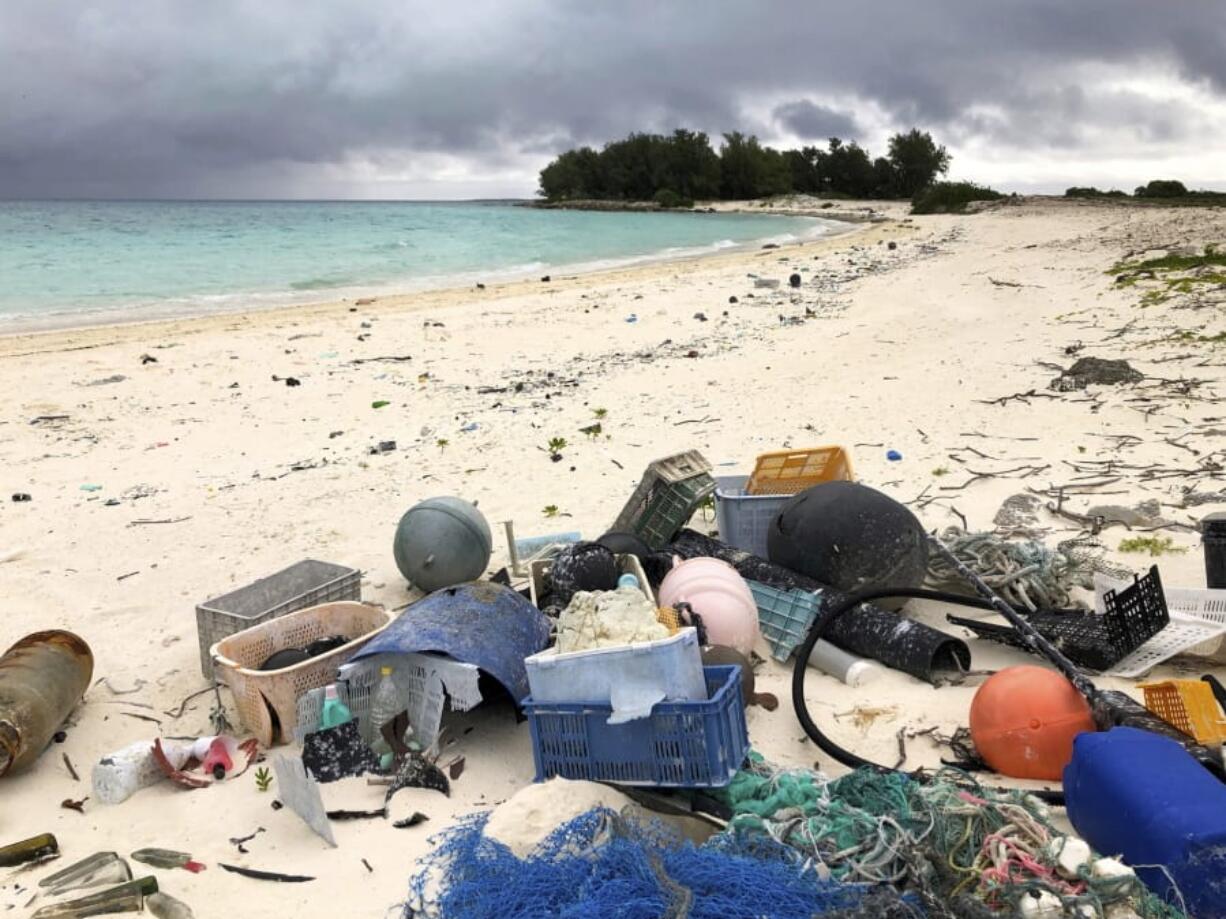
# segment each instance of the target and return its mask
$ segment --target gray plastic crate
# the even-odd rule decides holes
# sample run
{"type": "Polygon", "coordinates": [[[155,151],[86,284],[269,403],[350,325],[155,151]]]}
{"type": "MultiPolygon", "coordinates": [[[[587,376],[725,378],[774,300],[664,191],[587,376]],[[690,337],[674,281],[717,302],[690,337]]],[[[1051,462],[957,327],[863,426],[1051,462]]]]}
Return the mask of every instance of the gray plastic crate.
{"type": "Polygon", "coordinates": [[[717,524],[722,541],[735,548],[746,551],[763,559],[767,558],[767,536],[771,522],[794,495],[749,495],[746,490],[750,476],[716,476],[715,499],[717,524]]]}
{"type": "Polygon", "coordinates": [[[208,679],[214,679],[210,648],[226,637],[274,618],[323,603],[360,600],[360,570],[331,563],[308,559],[233,591],[206,601],[196,606],[196,614],[202,673],[208,679]]]}

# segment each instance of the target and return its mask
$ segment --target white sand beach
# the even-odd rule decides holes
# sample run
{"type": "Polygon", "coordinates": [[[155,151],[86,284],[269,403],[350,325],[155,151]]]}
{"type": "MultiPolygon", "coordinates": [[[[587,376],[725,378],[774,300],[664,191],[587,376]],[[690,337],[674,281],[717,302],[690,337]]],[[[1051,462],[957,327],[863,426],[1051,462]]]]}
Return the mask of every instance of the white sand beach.
{"type": "MultiPolygon", "coordinates": [[[[206,685],[199,666],[194,605],[307,557],[361,568],[363,599],[395,611],[415,598],[392,562],[392,532],[402,512],[425,497],[454,494],[476,501],[496,532],[492,571],[507,562],[500,521],[513,520],[519,536],[574,529],[593,539],[608,528],[651,459],[697,448],[724,474],[747,473],[759,452],[836,443],[851,450],[858,479],[908,504],[927,528],[989,529],[1005,497],[1069,483],[1106,459],[1118,481],[1091,494],[1069,494],[1067,510],[1156,499],[1176,550],[1157,559],[1117,551],[1128,530],[1114,526],[1099,537],[1111,560],[1140,573],[1156,560],[1167,586],[1205,586],[1196,520],[1226,506],[1226,351],[1222,285],[1188,285],[1163,302],[1142,305],[1147,285],[1117,286],[1109,271],[1116,262],[1226,241],[1223,211],[1020,198],[960,216],[907,217],[898,204],[830,239],[594,274],[245,314],[0,337],[0,650],[33,630],[65,628],[93,647],[96,680],[66,731],[28,772],[0,779],[0,844],[53,831],[68,863],[98,851],[156,846],[190,851],[206,872],[156,871],[163,888],[203,916],[392,916],[429,837],[460,815],[501,802],[534,778],[528,727],[503,705],[452,716],[447,758],[466,758],[449,798],[424,790],[401,792],[396,807],[424,812],[430,821],[405,830],[378,819],[336,823],[333,850],[287,810],[274,811],[250,775],[204,790],[151,786],[116,807],[89,800],[79,814],[59,802],[89,796],[89,770],[100,757],[143,737],[209,735],[209,696],[179,703],[206,685]],[[1126,359],[1146,377],[1138,383],[1058,394],[1048,383],[1081,356],[1126,359]],[[224,873],[218,862],[313,876],[313,883],[278,885],[224,873]],[[564,461],[552,463],[543,448],[552,437],[565,437],[564,461]],[[755,289],[753,276],[783,280],[778,290],[755,289]],[[229,841],[260,830],[243,854],[229,841]],[[583,436],[602,408],[602,434],[583,436]],[[1193,507],[1186,492],[1218,494],[1193,507]],[[371,455],[381,441],[396,441],[395,451],[371,455]]],[[[888,765],[899,759],[898,731],[964,726],[976,682],[938,689],[893,671],[860,690],[811,671],[810,708],[840,743],[888,765]]],[[[790,670],[767,659],[758,670],[758,690],[777,694],[779,708],[747,710],[751,745],[773,762],[844,772],[806,740],[789,703],[790,670]]],[[[377,808],[384,790],[352,779],[324,789],[329,807],[377,808]]],[[[0,907],[23,907],[38,873],[0,874],[0,907]]],[[[1023,653],[971,640],[975,671],[1028,661],[1023,653]]],[[[906,741],[907,767],[937,764],[943,751],[924,736],[906,741]]],[[[1043,514],[1048,545],[1083,532],[1072,519],[1043,514]]],[[[905,612],[970,639],[943,620],[947,609],[913,602],[905,612]]],[[[1223,665],[1202,660],[1175,666],[1195,675],[1223,665]]],[[[1103,680],[1137,695],[1135,682],[1103,680]]]]}

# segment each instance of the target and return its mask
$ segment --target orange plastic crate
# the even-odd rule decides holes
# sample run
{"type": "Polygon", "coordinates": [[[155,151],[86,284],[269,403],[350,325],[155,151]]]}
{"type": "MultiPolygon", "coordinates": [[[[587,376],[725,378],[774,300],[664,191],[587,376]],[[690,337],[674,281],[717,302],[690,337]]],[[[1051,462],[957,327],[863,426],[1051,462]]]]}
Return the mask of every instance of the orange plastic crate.
{"type": "Polygon", "coordinates": [[[1149,711],[1196,739],[1201,744],[1217,744],[1226,741],[1226,722],[1209,685],[1203,681],[1178,679],[1140,685],[1144,693],[1144,704],[1149,711]]]}
{"type": "Polygon", "coordinates": [[[842,447],[828,446],[806,449],[770,452],[759,456],[746,488],[748,495],[779,495],[795,494],[809,487],[823,482],[844,480],[851,481],[854,477],[850,455],[842,447]]]}

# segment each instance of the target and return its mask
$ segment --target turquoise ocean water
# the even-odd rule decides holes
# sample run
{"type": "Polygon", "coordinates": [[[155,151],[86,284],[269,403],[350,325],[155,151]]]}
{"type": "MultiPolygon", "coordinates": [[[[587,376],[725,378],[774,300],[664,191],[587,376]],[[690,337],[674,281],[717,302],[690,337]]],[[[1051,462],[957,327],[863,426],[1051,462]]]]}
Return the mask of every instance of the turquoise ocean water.
{"type": "Polygon", "coordinates": [[[146,319],[319,301],[534,275],[565,269],[589,269],[835,232],[836,222],[766,215],[551,211],[483,203],[335,202],[0,202],[0,333],[25,327],[146,319]]]}

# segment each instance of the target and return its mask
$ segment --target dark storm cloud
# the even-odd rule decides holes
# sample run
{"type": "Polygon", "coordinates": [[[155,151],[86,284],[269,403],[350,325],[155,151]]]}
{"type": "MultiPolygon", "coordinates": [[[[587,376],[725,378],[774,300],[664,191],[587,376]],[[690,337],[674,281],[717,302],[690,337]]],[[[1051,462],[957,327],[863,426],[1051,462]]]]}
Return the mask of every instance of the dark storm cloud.
{"type": "Polygon", "coordinates": [[[1209,115],[1187,98],[1166,98],[1172,84],[1190,87],[1218,105],[1226,94],[1226,4],[1213,0],[1187,0],[1176,5],[1137,0],[944,0],[927,4],[901,0],[851,7],[807,0],[589,3],[536,0],[432,4],[387,0],[318,4],[272,0],[83,5],[11,0],[0,6],[0,195],[267,195],[345,192],[401,173],[429,186],[427,173],[444,157],[472,183],[509,182],[529,194],[532,174],[554,152],[577,143],[599,144],[633,130],[700,129],[713,134],[735,129],[821,138],[829,134],[853,136],[873,123],[893,130],[921,124],[957,149],[957,143],[995,142],[1004,156],[1049,148],[1093,154],[1094,139],[1109,131],[1142,147],[1202,135],[1209,115]],[[1097,86],[1088,81],[1107,70],[1151,83],[1155,90],[1097,86]],[[375,164],[373,176],[354,163],[375,164]]]}
{"type": "Polygon", "coordinates": [[[811,141],[820,141],[833,137],[851,140],[857,137],[859,130],[853,117],[848,113],[814,103],[810,100],[805,99],[791,102],[776,107],[772,114],[776,122],[780,123],[786,130],[804,140],[811,141]]]}

